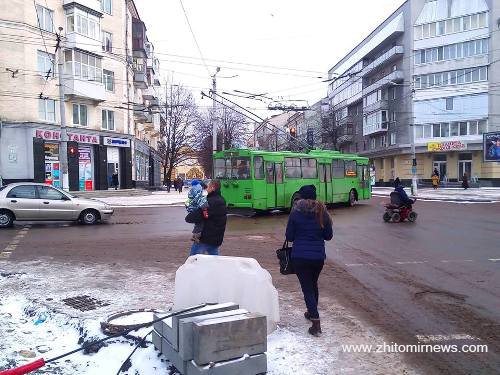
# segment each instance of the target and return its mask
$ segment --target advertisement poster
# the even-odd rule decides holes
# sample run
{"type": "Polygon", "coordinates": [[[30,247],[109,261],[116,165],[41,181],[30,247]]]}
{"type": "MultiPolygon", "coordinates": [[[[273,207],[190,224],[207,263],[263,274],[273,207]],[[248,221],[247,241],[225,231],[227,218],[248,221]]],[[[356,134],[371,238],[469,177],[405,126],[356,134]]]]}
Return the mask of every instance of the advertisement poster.
{"type": "Polygon", "coordinates": [[[500,132],[495,132],[491,133],[487,133],[483,135],[483,139],[484,161],[487,162],[500,162],[500,132]]]}
{"type": "Polygon", "coordinates": [[[93,189],[92,176],[92,168],[91,153],[91,149],[87,147],[80,147],[79,150],[79,190],[84,191],[91,190],[93,189]]]}
{"type": "Polygon", "coordinates": [[[461,141],[448,141],[446,142],[431,142],[427,144],[428,151],[431,152],[457,151],[462,150],[466,150],[467,148],[467,144],[461,141]]]}

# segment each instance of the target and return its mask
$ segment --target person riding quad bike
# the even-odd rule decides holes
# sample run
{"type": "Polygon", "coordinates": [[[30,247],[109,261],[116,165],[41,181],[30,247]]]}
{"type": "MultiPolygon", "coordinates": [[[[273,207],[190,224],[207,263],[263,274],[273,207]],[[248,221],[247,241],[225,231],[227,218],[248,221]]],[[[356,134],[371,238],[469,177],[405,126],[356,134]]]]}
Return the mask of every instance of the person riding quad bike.
{"type": "Polygon", "coordinates": [[[409,198],[402,185],[399,178],[396,178],[395,183],[395,190],[390,194],[391,202],[385,205],[386,209],[383,216],[383,220],[386,222],[392,221],[397,222],[403,221],[407,219],[411,222],[415,221],[417,217],[417,213],[412,209],[412,205],[415,203],[416,199],[409,198]]]}

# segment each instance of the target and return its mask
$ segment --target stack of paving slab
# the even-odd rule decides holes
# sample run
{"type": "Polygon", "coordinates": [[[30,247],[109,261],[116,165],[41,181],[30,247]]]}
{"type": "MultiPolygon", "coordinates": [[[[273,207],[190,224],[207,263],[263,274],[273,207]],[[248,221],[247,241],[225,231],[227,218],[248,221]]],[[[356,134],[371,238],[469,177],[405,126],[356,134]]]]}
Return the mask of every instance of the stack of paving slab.
{"type": "MultiPolygon", "coordinates": [[[[254,375],[267,373],[267,358],[265,353],[267,349],[267,329],[266,316],[259,314],[251,313],[234,303],[222,303],[209,305],[198,309],[176,315],[156,323],[152,334],[154,347],[162,353],[182,375],[198,375],[202,374],[219,375],[254,375]]],[[[156,320],[168,314],[158,313],[154,315],[156,320]]]]}

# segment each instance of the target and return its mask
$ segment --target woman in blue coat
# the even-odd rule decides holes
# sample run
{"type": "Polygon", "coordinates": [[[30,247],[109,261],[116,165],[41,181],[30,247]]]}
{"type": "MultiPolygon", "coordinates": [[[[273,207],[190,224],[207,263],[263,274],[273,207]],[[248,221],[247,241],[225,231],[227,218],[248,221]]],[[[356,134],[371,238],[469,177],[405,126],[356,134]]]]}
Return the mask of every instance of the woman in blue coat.
{"type": "Polygon", "coordinates": [[[324,204],[316,200],[316,189],[314,185],[307,185],[302,187],[299,191],[301,198],[294,206],[290,214],[286,230],[286,240],[293,242],[291,257],[295,271],[300,283],[304,298],[307,310],[304,314],[305,318],[311,321],[312,325],[308,330],[311,335],[318,336],[321,334],[321,330],[320,319],[318,311],[318,301],[319,297],[318,284],[319,276],[323,267],[326,256],[325,249],[325,240],[329,242],[333,237],[332,221],[324,204]]]}

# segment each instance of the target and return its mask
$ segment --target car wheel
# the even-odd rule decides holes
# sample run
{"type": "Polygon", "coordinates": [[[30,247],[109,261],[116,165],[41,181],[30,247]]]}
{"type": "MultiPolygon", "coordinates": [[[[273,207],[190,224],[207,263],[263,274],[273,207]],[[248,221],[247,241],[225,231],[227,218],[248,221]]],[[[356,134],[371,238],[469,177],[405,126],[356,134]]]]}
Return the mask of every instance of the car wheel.
{"type": "Polygon", "coordinates": [[[7,228],[12,227],[14,220],[14,215],[9,211],[0,211],[0,228],[7,228]]]}
{"type": "Polygon", "coordinates": [[[383,218],[384,222],[389,222],[391,219],[391,214],[389,212],[385,212],[383,215],[383,218]]]}
{"type": "Polygon", "coordinates": [[[408,221],[412,222],[412,223],[416,221],[418,214],[415,212],[413,211],[409,213],[408,217],[408,221]]]}
{"type": "Polygon", "coordinates": [[[83,224],[87,225],[91,225],[96,224],[99,219],[99,215],[97,211],[89,209],[82,212],[80,216],[80,222],[83,224]]]}
{"type": "Polygon", "coordinates": [[[393,222],[400,222],[401,218],[400,214],[396,212],[394,213],[393,213],[391,218],[393,222]]]}
{"type": "Polygon", "coordinates": [[[356,193],[354,189],[352,189],[349,194],[349,199],[347,203],[349,207],[353,207],[356,203],[356,193]]]}

